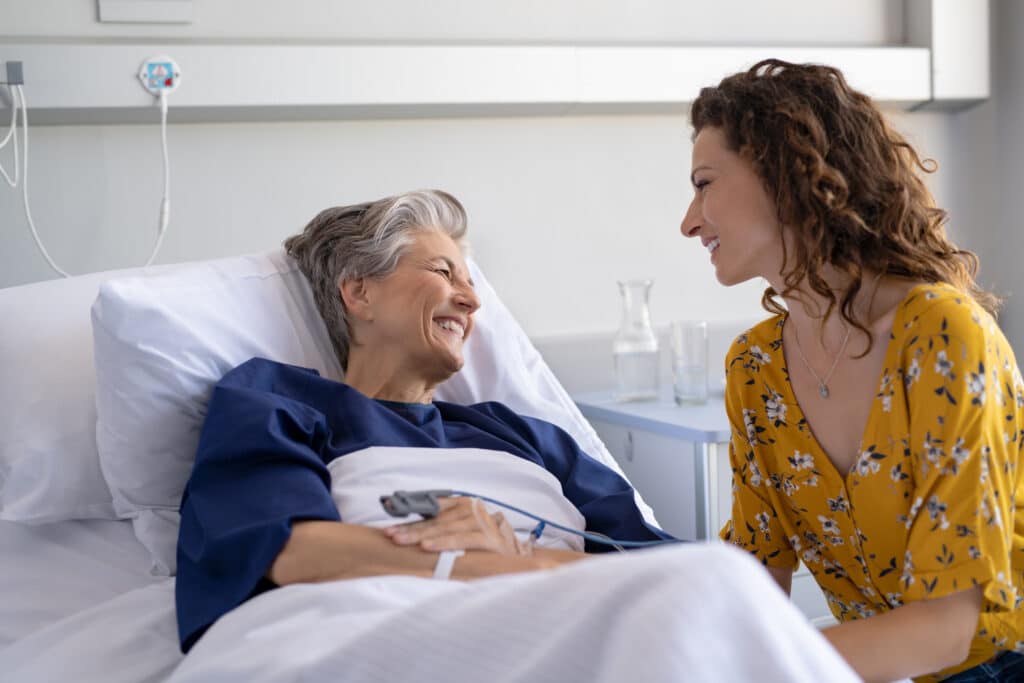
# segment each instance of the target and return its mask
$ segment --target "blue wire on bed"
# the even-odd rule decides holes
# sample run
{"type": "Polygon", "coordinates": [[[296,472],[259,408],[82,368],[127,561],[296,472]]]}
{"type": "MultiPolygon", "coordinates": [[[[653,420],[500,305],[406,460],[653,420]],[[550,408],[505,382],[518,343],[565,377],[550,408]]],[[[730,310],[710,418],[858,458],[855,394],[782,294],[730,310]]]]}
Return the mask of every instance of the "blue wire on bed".
{"type": "Polygon", "coordinates": [[[539,538],[545,526],[550,526],[557,529],[580,536],[589,541],[602,544],[623,547],[646,547],[674,543],[682,543],[683,541],[675,539],[666,539],[650,541],[629,541],[612,539],[602,535],[576,530],[545,519],[539,516],[507,503],[490,497],[459,490],[451,490],[449,494],[454,495],[476,498],[513,511],[539,522],[538,526],[530,532],[535,538],[539,538]]]}

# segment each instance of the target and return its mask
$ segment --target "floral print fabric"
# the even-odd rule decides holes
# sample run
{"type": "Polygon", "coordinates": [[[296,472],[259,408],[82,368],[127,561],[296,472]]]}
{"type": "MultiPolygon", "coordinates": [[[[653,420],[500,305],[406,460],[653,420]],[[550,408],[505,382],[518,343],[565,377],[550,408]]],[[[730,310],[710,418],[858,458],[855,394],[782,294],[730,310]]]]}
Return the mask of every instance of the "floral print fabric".
{"type": "Polygon", "coordinates": [[[821,586],[834,616],[841,621],[869,617],[911,601],[942,597],[980,584],[984,591],[982,613],[969,658],[961,665],[922,680],[935,680],[985,661],[1003,650],[1024,649],[1024,511],[1018,511],[1019,465],[1024,425],[1024,383],[1010,347],[991,316],[966,295],[950,285],[918,285],[907,294],[895,316],[878,387],[854,466],[845,475],[837,470],[813,436],[790,387],[782,345],[783,316],[768,319],[735,340],[726,359],[727,385],[726,404],[732,430],[730,457],[733,474],[732,520],[723,528],[721,537],[751,552],[766,565],[795,568],[802,560],[821,586]]]}

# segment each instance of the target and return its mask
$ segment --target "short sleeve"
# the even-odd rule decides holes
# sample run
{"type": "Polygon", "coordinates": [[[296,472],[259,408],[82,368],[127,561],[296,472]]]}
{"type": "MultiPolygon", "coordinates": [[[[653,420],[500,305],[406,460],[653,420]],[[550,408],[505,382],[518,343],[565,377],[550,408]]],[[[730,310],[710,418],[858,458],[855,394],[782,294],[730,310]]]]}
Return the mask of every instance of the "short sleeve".
{"type": "Polygon", "coordinates": [[[766,566],[797,569],[798,557],[789,542],[780,519],[770,500],[769,486],[765,474],[767,470],[757,454],[759,435],[765,428],[758,424],[757,410],[745,408],[742,399],[747,380],[741,362],[736,362],[744,352],[742,337],[734,343],[727,356],[725,404],[731,431],[729,456],[732,473],[732,507],[731,518],[719,533],[722,539],[750,552],[766,566]]]}
{"type": "Polygon", "coordinates": [[[199,443],[195,464],[182,500],[177,559],[176,602],[181,647],[186,652],[215,620],[253,596],[275,586],[264,576],[290,536],[292,522],[306,519],[339,520],[339,516],[330,493],[330,476],[318,452],[326,437],[325,417],[312,407],[255,385],[263,378],[272,386],[274,367],[257,365],[233,370],[213,391],[199,443]],[[253,372],[260,375],[267,371],[268,377],[245,377],[253,372]]]}
{"type": "Polygon", "coordinates": [[[1011,572],[1015,513],[1013,499],[1019,448],[1019,417],[1014,382],[1017,372],[1011,349],[989,316],[962,299],[935,304],[916,321],[920,330],[904,348],[903,376],[910,427],[908,448],[915,482],[909,514],[900,520],[909,529],[901,581],[905,602],[945,596],[977,585],[983,587],[985,611],[1014,609],[1019,600],[1011,572]]]}

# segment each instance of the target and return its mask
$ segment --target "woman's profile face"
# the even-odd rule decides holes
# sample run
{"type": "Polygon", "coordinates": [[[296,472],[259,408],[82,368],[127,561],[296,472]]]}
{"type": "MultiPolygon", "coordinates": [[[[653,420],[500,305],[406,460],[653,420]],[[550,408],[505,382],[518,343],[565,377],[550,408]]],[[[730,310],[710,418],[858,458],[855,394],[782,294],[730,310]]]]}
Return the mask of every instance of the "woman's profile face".
{"type": "Polygon", "coordinates": [[[782,268],[782,235],[774,201],[770,198],[761,179],[754,170],[751,164],[729,148],[723,131],[716,127],[705,127],[698,133],[693,146],[691,179],[695,194],[681,224],[681,233],[687,237],[699,237],[708,252],[719,282],[727,286],[737,284],[758,276],[774,280],[782,268]]]}
{"type": "Polygon", "coordinates": [[[445,233],[430,231],[417,233],[414,242],[401,257],[396,270],[384,278],[368,281],[367,291],[372,308],[372,319],[362,343],[374,346],[376,353],[394,357],[397,365],[409,369],[410,374],[440,381],[461,369],[463,362],[463,346],[473,328],[473,316],[480,304],[461,251],[454,241],[445,233]]]}

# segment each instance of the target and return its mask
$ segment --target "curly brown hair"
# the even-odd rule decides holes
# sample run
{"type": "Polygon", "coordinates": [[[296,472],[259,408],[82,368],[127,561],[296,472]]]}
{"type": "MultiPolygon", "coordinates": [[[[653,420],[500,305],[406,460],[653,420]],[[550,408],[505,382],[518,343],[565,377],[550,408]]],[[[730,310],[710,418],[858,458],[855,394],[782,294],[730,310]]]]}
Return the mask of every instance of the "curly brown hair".
{"type": "Polygon", "coordinates": [[[740,73],[726,77],[717,86],[703,88],[690,109],[695,136],[708,125],[722,130],[730,148],[751,163],[777,208],[779,221],[795,233],[792,263],[783,245],[783,293],[769,287],[761,298],[764,309],[780,315],[786,311],[776,297],[790,294],[802,280],[829,302],[826,318],[838,307],[842,318],[851,326],[871,335],[853,315],[853,300],[862,287],[865,269],[914,280],[948,283],[969,294],[994,316],[1000,300],[976,285],[978,259],[974,253],[957,247],[946,236],[947,211],[939,208],[917,172],[933,173],[938,167],[934,160],[922,160],[912,146],[888,124],[869,97],[851,88],[840,71],[832,67],[767,59],[740,73]],[[822,268],[827,264],[851,277],[838,299],[822,277],[822,268]]]}

